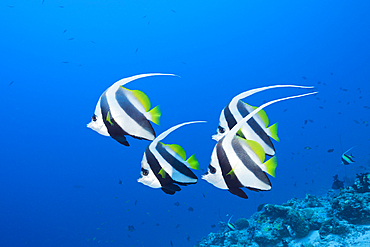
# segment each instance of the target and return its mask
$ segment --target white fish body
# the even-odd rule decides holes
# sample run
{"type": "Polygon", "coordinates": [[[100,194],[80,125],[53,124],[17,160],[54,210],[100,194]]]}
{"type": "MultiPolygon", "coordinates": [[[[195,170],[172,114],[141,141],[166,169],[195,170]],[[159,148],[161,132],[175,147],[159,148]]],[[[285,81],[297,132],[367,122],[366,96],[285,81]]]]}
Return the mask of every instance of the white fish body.
{"type": "Polygon", "coordinates": [[[140,78],[159,75],[163,75],[176,76],[173,74],[152,73],[148,74],[142,74],[133,76],[119,80],[107,89],[104,92],[100,97],[96,106],[92,120],[87,126],[87,127],[92,129],[105,136],[110,136],[126,146],[129,146],[124,135],[129,135],[135,138],[141,139],[152,140],[156,137],[153,128],[147,120],[150,120],[155,123],[159,124],[160,109],[156,107],[149,111],[150,107],[150,102],[146,95],[140,91],[136,90],[130,90],[122,86],[127,83],[140,78]]]}
{"type": "Polygon", "coordinates": [[[188,124],[197,123],[203,123],[206,121],[195,121],[191,122],[187,122],[174,126],[161,134],[151,142],[144,153],[143,159],[141,163],[141,175],[138,182],[153,188],[162,188],[163,191],[169,194],[173,194],[177,191],[182,190],[174,183],[183,184],[193,184],[197,182],[197,177],[191,172],[189,168],[197,168],[193,166],[199,166],[194,155],[193,155],[187,159],[185,153],[181,147],[175,144],[167,145],[160,142],[163,139],[170,133],[180,127],[188,124]]]}
{"type": "MultiPolygon", "coordinates": [[[[217,134],[213,135],[212,138],[217,141],[219,140],[230,131],[229,126],[233,126],[244,118],[248,113],[252,112],[255,108],[241,101],[241,99],[245,98],[254,94],[268,89],[289,87],[300,88],[313,88],[311,87],[295,85],[274,85],[272,86],[262,87],[246,91],[234,97],[228,105],[223,109],[221,113],[219,122],[219,126],[217,130],[217,134]],[[228,115],[228,119],[226,119],[225,115],[228,115]],[[241,110],[244,114],[242,116],[241,110]],[[227,113],[224,112],[227,110],[227,113]]],[[[269,137],[271,137],[276,140],[279,141],[276,133],[277,129],[277,125],[275,124],[269,127],[268,126],[269,122],[266,113],[262,110],[251,118],[257,123],[252,126],[248,125],[250,121],[242,126],[241,131],[244,137],[249,140],[253,140],[259,143],[264,149],[266,154],[273,156],[275,152],[273,145],[269,137]]]]}
{"type": "MultiPolygon", "coordinates": [[[[240,121],[226,134],[217,142],[213,151],[210,164],[208,168],[208,172],[201,177],[203,179],[221,189],[227,189],[232,193],[244,198],[248,198],[247,195],[239,188],[246,187],[255,190],[267,190],[271,189],[271,185],[265,172],[274,175],[272,171],[266,166],[269,166],[258,162],[258,154],[253,155],[254,150],[248,148],[248,145],[242,142],[248,143],[242,138],[236,136],[239,129],[260,110],[267,106],[277,102],[294,98],[315,94],[316,92],[305,94],[277,99],[266,103],[262,105],[250,113],[240,121]]],[[[270,162],[274,162],[273,158],[264,163],[270,162]]]]}

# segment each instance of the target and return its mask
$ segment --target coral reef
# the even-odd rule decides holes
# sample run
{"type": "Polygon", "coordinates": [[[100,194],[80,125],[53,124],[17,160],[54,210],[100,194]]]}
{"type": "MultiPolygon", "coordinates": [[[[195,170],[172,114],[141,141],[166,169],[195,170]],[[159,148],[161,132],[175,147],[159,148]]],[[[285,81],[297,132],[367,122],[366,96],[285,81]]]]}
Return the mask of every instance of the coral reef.
{"type": "Polygon", "coordinates": [[[281,205],[268,204],[264,205],[264,211],[256,212],[248,219],[242,218],[235,221],[236,230],[230,230],[225,222],[220,222],[220,231],[217,233],[211,233],[200,241],[196,246],[199,247],[214,247],[218,246],[233,247],[247,246],[254,247],[286,246],[291,247],[296,247],[309,246],[313,247],[320,246],[370,246],[370,226],[366,226],[370,221],[370,173],[358,174],[354,185],[341,189],[338,194],[331,190],[324,196],[314,196],[309,194],[303,199],[294,198],[281,205]]]}

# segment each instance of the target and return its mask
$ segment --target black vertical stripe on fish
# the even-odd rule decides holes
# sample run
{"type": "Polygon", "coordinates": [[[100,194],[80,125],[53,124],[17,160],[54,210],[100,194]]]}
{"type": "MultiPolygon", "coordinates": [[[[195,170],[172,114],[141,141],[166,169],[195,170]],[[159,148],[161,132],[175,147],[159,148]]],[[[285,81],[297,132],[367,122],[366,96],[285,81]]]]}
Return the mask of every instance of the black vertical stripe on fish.
{"type": "Polygon", "coordinates": [[[222,146],[224,139],[221,139],[216,145],[216,151],[219,164],[221,169],[222,175],[228,188],[235,188],[244,187],[236,176],[232,176],[228,174],[232,169],[231,165],[229,161],[225,151],[222,146]]]}
{"type": "Polygon", "coordinates": [[[246,152],[244,148],[242,146],[240,141],[244,141],[239,137],[234,137],[232,141],[232,147],[234,151],[242,162],[244,166],[256,176],[259,180],[268,185],[271,186],[271,183],[269,179],[265,173],[251,158],[246,152]]]}
{"type": "Polygon", "coordinates": [[[197,179],[196,175],[184,164],[177,159],[164,148],[163,144],[159,142],[156,147],[156,149],[163,158],[176,170],[182,174],[188,177],[195,179],[197,179]]]}
{"type": "MultiPolygon", "coordinates": [[[[145,151],[146,158],[151,170],[154,174],[160,183],[162,187],[162,188],[166,188],[170,189],[175,181],[170,177],[168,173],[166,173],[163,169],[163,171],[165,174],[164,179],[162,176],[159,172],[160,172],[162,168],[157,159],[152,153],[149,148],[149,146],[148,146],[145,151]]],[[[165,191],[164,191],[164,192],[168,193],[165,191]]]]}
{"type": "MultiPolygon", "coordinates": [[[[248,124],[257,135],[262,139],[264,143],[274,150],[276,150],[275,149],[272,142],[270,138],[267,134],[261,127],[254,118],[253,116],[252,118],[247,121],[248,124]]],[[[237,108],[243,118],[247,116],[250,112],[246,109],[245,105],[246,104],[239,100],[237,104],[237,108]]]]}
{"type": "MultiPolygon", "coordinates": [[[[154,137],[156,136],[153,128],[150,123],[147,119],[144,114],[139,111],[128,99],[126,95],[125,96],[124,88],[120,87],[116,92],[115,97],[116,100],[119,105],[124,112],[129,116],[139,125],[144,129],[150,133],[152,133],[154,137]]],[[[134,136],[130,135],[133,137],[140,139],[144,139],[146,138],[141,138],[134,136]]]]}
{"type": "Polygon", "coordinates": [[[231,128],[237,124],[237,122],[234,117],[230,110],[229,106],[231,105],[229,103],[224,109],[224,113],[225,119],[227,123],[230,130],[233,129],[231,128]]]}
{"type": "Polygon", "coordinates": [[[103,121],[105,125],[110,136],[117,141],[122,144],[126,146],[130,146],[126,139],[125,136],[129,134],[123,130],[115,121],[113,118],[110,118],[111,123],[107,120],[107,116],[110,111],[110,108],[107,100],[106,93],[105,91],[102,96],[100,101],[100,105],[103,121]]]}

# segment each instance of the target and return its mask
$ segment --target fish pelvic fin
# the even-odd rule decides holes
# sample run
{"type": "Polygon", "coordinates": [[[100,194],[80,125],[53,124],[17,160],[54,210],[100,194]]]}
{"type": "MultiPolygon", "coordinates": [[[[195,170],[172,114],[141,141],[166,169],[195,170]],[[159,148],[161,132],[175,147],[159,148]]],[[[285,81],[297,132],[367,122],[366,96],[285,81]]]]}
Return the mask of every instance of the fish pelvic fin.
{"type": "Polygon", "coordinates": [[[186,161],[190,166],[190,168],[197,170],[200,170],[200,166],[199,163],[196,158],[195,154],[193,154],[193,155],[189,157],[186,161]]]}
{"type": "Polygon", "coordinates": [[[270,130],[270,137],[274,139],[274,140],[279,142],[280,140],[277,134],[278,124],[279,123],[276,123],[274,124],[269,127],[268,128],[269,132],[270,130]]]}
{"type": "Polygon", "coordinates": [[[267,173],[270,175],[275,178],[276,176],[275,170],[277,166],[277,160],[276,156],[275,156],[271,158],[264,163],[264,164],[266,168],[267,173]]]}
{"type": "Polygon", "coordinates": [[[153,109],[149,111],[149,113],[151,117],[150,121],[151,120],[154,123],[158,125],[160,125],[160,121],[161,111],[159,105],[153,108],[153,109]]]}

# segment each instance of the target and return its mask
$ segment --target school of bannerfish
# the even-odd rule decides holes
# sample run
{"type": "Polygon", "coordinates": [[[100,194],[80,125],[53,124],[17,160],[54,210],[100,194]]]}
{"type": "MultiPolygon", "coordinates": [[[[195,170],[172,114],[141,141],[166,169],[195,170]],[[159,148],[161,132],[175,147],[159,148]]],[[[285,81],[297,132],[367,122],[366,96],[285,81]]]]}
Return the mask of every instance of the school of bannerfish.
{"type": "MultiPolygon", "coordinates": [[[[149,99],[143,91],[126,89],[124,85],[137,79],[153,76],[177,76],[173,74],[149,73],[132,76],[119,80],[103,92],[98,101],[91,121],[87,126],[102,135],[109,136],[125,146],[130,146],[125,136],[130,136],[137,139],[143,139],[151,141],[144,152],[141,164],[141,176],[137,181],[153,188],[160,188],[166,193],[171,195],[182,189],[178,185],[187,185],[197,183],[198,179],[191,169],[199,170],[200,166],[195,154],[187,158],[184,149],[178,144],[165,144],[160,141],[175,130],[183,126],[196,123],[203,123],[207,121],[195,121],[185,122],[172,127],[157,136],[150,122],[159,124],[161,113],[159,105],[150,110],[151,106],[149,99]]],[[[217,141],[212,153],[208,170],[201,178],[221,189],[227,190],[231,193],[242,198],[249,198],[241,188],[246,188],[253,191],[269,191],[272,186],[267,174],[274,177],[277,164],[274,147],[270,138],[279,141],[277,134],[277,123],[269,126],[269,120],[263,108],[280,101],[316,94],[318,92],[313,92],[272,100],[258,107],[251,106],[240,100],[258,92],[275,88],[294,88],[313,89],[309,86],[287,85],[275,85],[248,90],[234,97],[221,113],[217,133],[211,137],[217,141]]]]}

